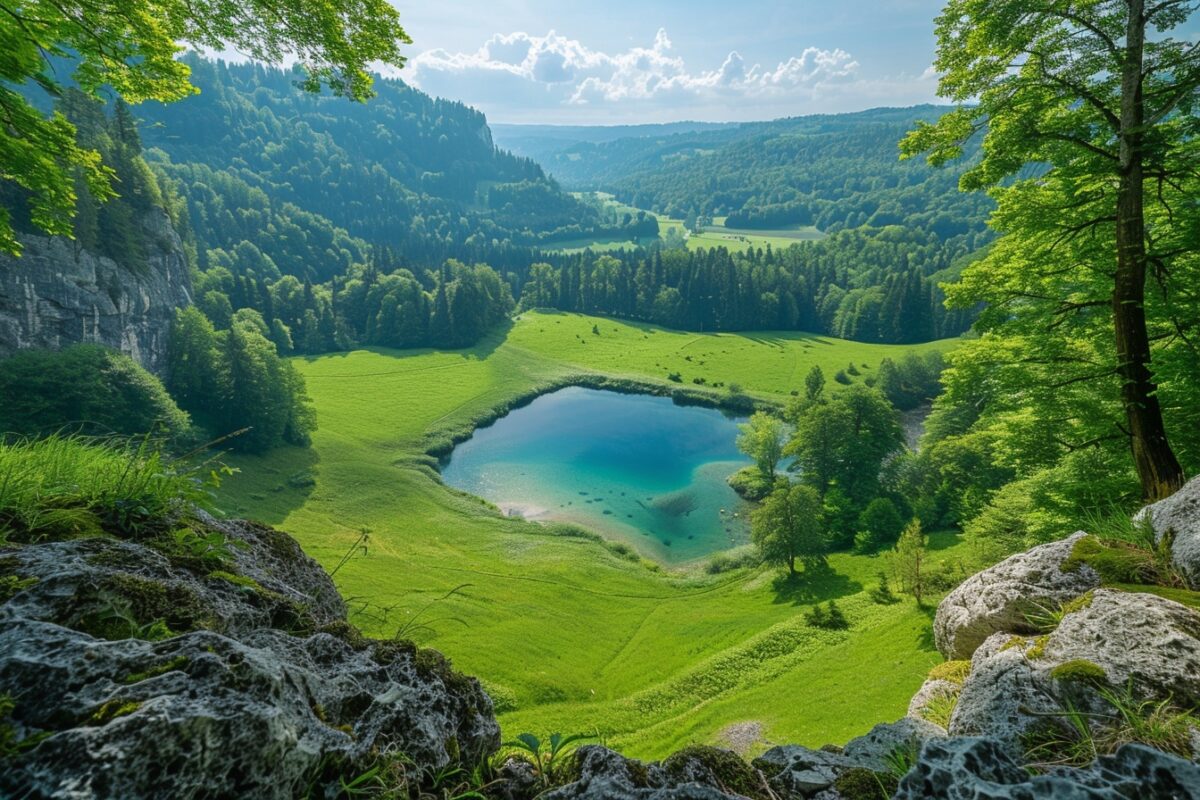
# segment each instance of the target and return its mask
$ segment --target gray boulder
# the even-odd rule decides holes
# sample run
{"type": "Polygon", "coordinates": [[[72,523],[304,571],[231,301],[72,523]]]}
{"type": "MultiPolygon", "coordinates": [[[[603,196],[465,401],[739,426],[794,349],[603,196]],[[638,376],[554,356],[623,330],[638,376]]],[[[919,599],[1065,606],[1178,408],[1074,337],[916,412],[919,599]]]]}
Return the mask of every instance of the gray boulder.
{"type": "Polygon", "coordinates": [[[625,757],[600,745],[580,747],[575,756],[578,774],[575,780],[541,795],[544,800],[738,800],[745,797],[759,798],[763,794],[760,790],[743,795],[737,791],[753,778],[750,769],[735,753],[709,748],[688,748],[673,755],[663,762],[648,765],[625,757]]]}
{"type": "Polygon", "coordinates": [[[824,750],[815,750],[797,745],[786,745],[770,749],[754,761],[753,765],[765,775],[773,787],[786,796],[799,796],[806,797],[831,787],[840,775],[849,770],[863,765],[841,753],[824,750]]]}
{"type": "Polygon", "coordinates": [[[0,796],[72,798],[209,797],[292,798],[368,769],[379,754],[405,755],[419,769],[474,765],[497,749],[500,737],[490,701],[476,680],[457,675],[440,655],[403,642],[366,640],[346,623],[344,606],[328,576],[286,536],[261,526],[200,520],[190,523],[205,535],[220,530],[227,538],[229,552],[219,570],[192,553],[99,537],[0,549],[0,576],[9,577],[10,595],[0,607],[0,694],[11,695],[15,707],[4,723],[26,747],[0,770],[0,796]]]}
{"type": "Polygon", "coordinates": [[[928,716],[931,705],[939,701],[957,697],[961,689],[961,685],[946,679],[932,678],[926,680],[910,701],[907,711],[907,717],[925,721],[929,721],[928,716]]]}
{"type": "Polygon", "coordinates": [[[1161,542],[1165,536],[1169,538],[1173,563],[1183,574],[1193,588],[1200,588],[1200,477],[1189,482],[1172,496],[1144,508],[1135,515],[1134,521],[1140,523],[1148,519],[1154,531],[1156,542],[1161,542]]]}
{"type": "Polygon", "coordinates": [[[969,578],[953,590],[938,606],[934,622],[935,644],[947,660],[968,659],[980,644],[997,632],[1022,633],[1034,632],[1026,617],[1042,608],[1054,609],[1100,585],[1100,576],[1086,564],[1070,572],[1062,572],[1061,565],[1070,555],[1076,542],[1086,534],[1079,532],[1066,539],[1039,546],[1013,556],[969,578]]]}
{"type": "Polygon", "coordinates": [[[1117,688],[1131,687],[1136,697],[1167,698],[1184,707],[1200,704],[1200,615],[1180,604],[1152,595],[1100,589],[1083,599],[1051,632],[1035,639],[996,633],[977,649],[950,722],[949,733],[956,736],[988,736],[1015,753],[1024,734],[1070,705],[1094,713],[1113,713],[1096,691],[1097,679],[1117,688]]]}
{"type": "Polygon", "coordinates": [[[916,765],[902,779],[893,800],[1044,800],[1133,800],[1140,798],[1170,800],[1197,800],[1200,796],[1200,765],[1139,745],[1126,745],[1111,756],[1101,756],[1091,767],[1076,769],[1057,769],[1047,774],[1032,776],[1009,756],[1003,747],[988,739],[965,737],[930,741],[924,748],[916,765]]]}
{"type": "Polygon", "coordinates": [[[878,724],[863,736],[851,740],[843,748],[843,755],[859,766],[883,772],[889,768],[889,758],[897,753],[917,753],[927,740],[944,737],[946,733],[942,728],[922,719],[905,717],[895,722],[878,724]]]}

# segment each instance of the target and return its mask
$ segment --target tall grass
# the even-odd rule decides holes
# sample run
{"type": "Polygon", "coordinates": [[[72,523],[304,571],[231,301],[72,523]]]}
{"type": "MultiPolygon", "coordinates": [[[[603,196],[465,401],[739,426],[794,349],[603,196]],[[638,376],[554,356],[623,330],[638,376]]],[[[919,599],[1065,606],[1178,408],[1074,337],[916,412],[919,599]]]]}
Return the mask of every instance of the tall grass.
{"type": "Polygon", "coordinates": [[[164,526],[192,504],[201,503],[209,496],[193,470],[183,469],[165,458],[150,439],[136,441],[87,439],[83,437],[57,435],[42,439],[21,439],[0,445],[0,542],[25,541],[105,532],[136,537],[164,526]]]}

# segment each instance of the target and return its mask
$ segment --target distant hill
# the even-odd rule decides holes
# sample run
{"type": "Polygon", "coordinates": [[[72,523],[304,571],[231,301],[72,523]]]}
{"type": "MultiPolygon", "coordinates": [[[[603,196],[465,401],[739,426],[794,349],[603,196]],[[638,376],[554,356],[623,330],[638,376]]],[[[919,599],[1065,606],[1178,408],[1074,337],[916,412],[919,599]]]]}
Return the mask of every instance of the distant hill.
{"type": "Polygon", "coordinates": [[[598,144],[626,138],[659,138],[673,135],[735,129],[740,123],[714,123],[690,121],[681,121],[672,123],[629,125],[595,126],[492,123],[490,127],[497,145],[517,155],[527,157],[541,164],[548,162],[555,154],[581,143],[598,144]]]}
{"type": "Polygon", "coordinates": [[[896,224],[937,233],[942,239],[981,234],[991,205],[989,198],[957,192],[960,168],[934,170],[920,160],[899,162],[897,141],[920,120],[933,120],[946,111],[945,107],[921,106],[912,108],[881,108],[857,113],[795,117],[763,122],[690,129],[674,130],[664,126],[647,126],[636,135],[620,135],[631,128],[576,128],[577,141],[564,146],[562,137],[540,151],[530,146],[525,150],[568,189],[609,191],[623,202],[680,219],[725,217],[726,227],[761,230],[813,225],[828,233],[862,226],[879,227],[896,224]]]}
{"type": "MultiPolygon", "coordinates": [[[[449,257],[515,266],[528,261],[529,246],[608,230],[595,211],[559,188],[534,161],[497,148],[483,114],[460,103],[430,97],[398,80],[376,78],[377,96],[363,105],[333,96],[302,92],[296,85],[298,73],[250,64],[231,64],[185,56],[200,94],[172,104],[146,103],[136,109],[149,158],[182,184],[202,250],[233,250],[244,239],[277,251],[290,229],[306,240],[333,241],[339,229],[360,243],[350,254],[377,246],[398,250],[413,266],[436,266],[449,257]],[[274,227],[273,236],[259,235],[246,219],[254,219],[259,228],[274,227]]],[[[343,270],[345,264],[313,262],[311,248],[292,247],[297,259],[280,270],[324,279],[343,270]]]]}

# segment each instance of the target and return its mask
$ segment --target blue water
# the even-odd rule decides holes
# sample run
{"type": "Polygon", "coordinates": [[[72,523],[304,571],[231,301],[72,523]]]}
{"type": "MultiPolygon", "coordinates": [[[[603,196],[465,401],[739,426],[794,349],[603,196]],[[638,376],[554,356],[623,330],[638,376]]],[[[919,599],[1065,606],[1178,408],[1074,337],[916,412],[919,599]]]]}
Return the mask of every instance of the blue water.
{"type": "Polygon", "coordinates": [[[540,397],[474,433],[473,437],[456,447],[442,471],[445,483],[489,500],[508,513],[538,520],[568,521],[631,545],[644,555],[670,564],[688,561],[747,542],[746,504],[727,486],[726,477],[750,462],[736,449],[737,422],[714,409],[676,405],[668,398],[569,387],[540,397]]]}

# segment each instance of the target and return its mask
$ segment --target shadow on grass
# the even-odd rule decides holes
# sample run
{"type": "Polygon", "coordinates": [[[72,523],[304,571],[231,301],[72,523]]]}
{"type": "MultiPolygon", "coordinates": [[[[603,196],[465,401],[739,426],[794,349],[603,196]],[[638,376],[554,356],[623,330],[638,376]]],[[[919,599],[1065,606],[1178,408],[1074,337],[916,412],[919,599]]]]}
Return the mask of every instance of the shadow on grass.
{"type": "Polygon", "coordinates": [[[219,510],[230,516],[247,518],[271,525],[279,525],[294,511],[304,505],[316,486],[319,456],[313,447],[286,446],[276,448],[263,455],[245,454],[231,454],[223,460],[239,470],[240,474],[227,478],[218,494],[216,505],[219,510]]]}
{"type": "Polygon", "coordinates": [[[936,604],[931,604],[926,602],[917,608],[928,618],[928,624],[923,626],[917,641],[918,648],[923,651],[931,652],[936,650],[936,646],[933,633],[933,622],[936,611],[936,604]]]}
{"type": "Polygon", "coordinates": [[[862,584],[836,571],[826,563],[806,566],[802,571],[794,575],[785,573],[777,577],[772,584],[775,595],[774,602],[778,604],[789,603],[796,605],[807,604],[840,598],[860,592],[863,588],[862,584]]]}

